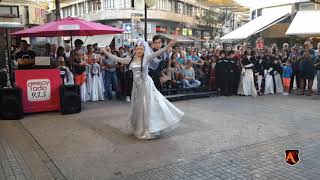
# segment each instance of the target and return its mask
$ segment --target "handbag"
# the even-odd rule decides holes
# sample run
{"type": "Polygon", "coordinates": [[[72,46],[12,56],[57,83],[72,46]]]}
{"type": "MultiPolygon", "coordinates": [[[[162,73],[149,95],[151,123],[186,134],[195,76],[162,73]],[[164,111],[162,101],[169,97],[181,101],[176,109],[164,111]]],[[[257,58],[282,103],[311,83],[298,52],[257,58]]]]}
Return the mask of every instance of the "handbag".
{"type": "Polygon", "coordinates": [[[162,83],[165,83],[171,79],[166,75],[164,75],[166,74],[162,72],[160,79],[161,84],[162,83]]]}

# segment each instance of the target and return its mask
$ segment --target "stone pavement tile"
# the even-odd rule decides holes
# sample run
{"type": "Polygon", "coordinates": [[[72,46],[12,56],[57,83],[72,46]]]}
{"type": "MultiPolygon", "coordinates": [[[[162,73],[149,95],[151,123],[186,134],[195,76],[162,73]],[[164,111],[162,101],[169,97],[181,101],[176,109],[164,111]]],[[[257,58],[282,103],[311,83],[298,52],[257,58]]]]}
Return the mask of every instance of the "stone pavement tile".
{"type": "MultiPolygon", "coordinates": [[[[311,167],[318,167],[320,159],[316,152],[317,151],[320,137],[320,133],[317,133],[311,138],[319,140],[317,141],[310,142],[310,136],[304,136],[300,134],[295,134],[275,140],[275,142],[271,141],[267,141],[263,143],[259,143],[245,147],[230,150],[204,156],[184,164],[176,164],[176,169],[183,169],[183,171],[188,172],[185,175],[181,174],[175,174],[183,179],[243,179],[275,179],[279,180],[296,179],[312,179],[316,176],[315,172],[320,170],[311,167]],[[284,152],[284,148],[292,145],[293,144],[298,144],[303,150],[303,157],[300,156],[301,160],[297,165],[293,166],[288,165],[285,161],[284,152]],[[213,166],[207,166],[213,162],[217,164],[213,166]],[[296,139],[293,141],[288,141],[288,139],[296,139]]],[[[148,171],[140,172],[127,176],[135,179],[139,179],[139,176],[143,174],[148,174],[150,179],[153,179],[152,174],[148,171]]],[[[156,179],[165,179],[168,178],[159,174],[156,179]]],[[[162,172],[167,170],[166,166],[160,168],[162,172]]],[[[169,169],[174,169],[175,164],[171,164],[169,169]]]]}
{"type": "Polygon", "coordinates": [[[0,163],[6,179],[29,180],[51,180],[55,179],[60,180],[65,179],[61,173],[62,172],[57,172],[56,168],[50,160],[43,150],[30,135],[19,123],[18,121],[1,121],[0,124],[0,163]]]}

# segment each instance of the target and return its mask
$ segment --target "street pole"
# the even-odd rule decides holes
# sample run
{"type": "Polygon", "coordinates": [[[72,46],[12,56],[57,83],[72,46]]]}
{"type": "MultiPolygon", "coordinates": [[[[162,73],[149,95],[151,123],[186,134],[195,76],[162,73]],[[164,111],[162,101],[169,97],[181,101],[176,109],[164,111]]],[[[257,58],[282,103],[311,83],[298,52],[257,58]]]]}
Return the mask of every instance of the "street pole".
{"type": "Polygon", "coordinates": [[[148,8],[146,4],[145,5],[145,17],[144,21],[145,23],[145,27],[144,32],[145,30],[144,34],[146,43],[147,42],[148,42],[147,26],[147,8],[148,8]]]}
{"type": "MultiPolygon", "coordinates": [[[[56,21],[61,19],[60,8],[60,4],[61,0],[55,0],[56,12],[56,21]]],[[[62,37],[57,37],[58,42],[58,46],[62,46],[62,37]]]]}

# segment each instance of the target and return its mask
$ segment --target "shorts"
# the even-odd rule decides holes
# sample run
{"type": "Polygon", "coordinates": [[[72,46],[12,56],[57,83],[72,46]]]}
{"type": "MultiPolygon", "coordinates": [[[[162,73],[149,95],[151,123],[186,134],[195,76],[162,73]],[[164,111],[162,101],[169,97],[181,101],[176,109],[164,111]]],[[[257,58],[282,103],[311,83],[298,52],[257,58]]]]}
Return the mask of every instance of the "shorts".
{"type": "Polygon", "coordinates": [[[285,88],[289,88],[290,86],[291,78],[282,78],[283,84],[283,85],[285,88]]]}

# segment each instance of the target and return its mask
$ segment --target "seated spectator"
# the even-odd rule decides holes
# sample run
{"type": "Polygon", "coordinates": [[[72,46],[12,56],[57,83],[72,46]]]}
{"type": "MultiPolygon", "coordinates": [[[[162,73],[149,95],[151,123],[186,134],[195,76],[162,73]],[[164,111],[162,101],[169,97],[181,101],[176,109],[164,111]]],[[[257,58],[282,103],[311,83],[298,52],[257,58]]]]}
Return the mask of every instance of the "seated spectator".
{"type": "Polygon", "coordinates": [[[188,88],[195,88],[200,86],[201,84],[201,82],[195,79],[195,74],[194,70],[192,66],[192,61],[189,60],[187,63],[186,67],[183,68],[182,71],[183,78],[182,81],[184,85],[188,88]]]}

